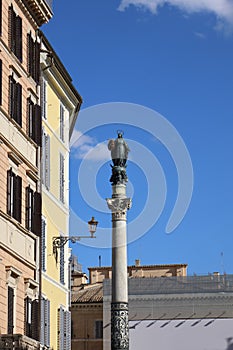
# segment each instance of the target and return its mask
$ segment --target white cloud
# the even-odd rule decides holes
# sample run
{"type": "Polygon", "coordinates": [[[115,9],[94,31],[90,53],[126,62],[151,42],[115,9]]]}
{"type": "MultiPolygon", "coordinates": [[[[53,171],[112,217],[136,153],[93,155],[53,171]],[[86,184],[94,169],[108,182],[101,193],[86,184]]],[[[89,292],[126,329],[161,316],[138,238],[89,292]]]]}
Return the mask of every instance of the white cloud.
{"type": "Polygon", "coordinates": [[[225,22],[229,24],[233,24],[233,0],[121,0],[119,8],[117,8],[121,11],[125,11],[124,10],[131,5],[138,7],[142,7],[146,8],[155,14],[158,10],[158,8],[164,6],[165,4],[177,7],[187,13],[191,13],[206,12],[212,13],[216,15],[217,19],[225,22]]]}
{"type": "Polygon", "coordinates": [[[95,143],[95,139],[90,137],[91,136],[85,135],[84,135],[79,131],[75,129],[74,128],[72,135],[70,143],[70,147],[72,147],[74,149],[79,148],[83,145],[90,144],[88,145],[93,145],[95,143]]]}
{"type": "Polygon", "coordinates": [[[98,161],[107,161],[111,159],[110,153],[107,147],[107,140],[106,142],[97,144],[97,141],[93,138],[87,135],[83,135],[80,131],[74,130],[72,136],[70,143],[71,150],[73,157],[77,158],[78,159],[84,159],[97,162],[98,161]]]}
{"type": "Polygon", "coordinates": [[[200,32],[194,32],[194,35],[201,39],[206,39],[206,35],[200,32]]]}

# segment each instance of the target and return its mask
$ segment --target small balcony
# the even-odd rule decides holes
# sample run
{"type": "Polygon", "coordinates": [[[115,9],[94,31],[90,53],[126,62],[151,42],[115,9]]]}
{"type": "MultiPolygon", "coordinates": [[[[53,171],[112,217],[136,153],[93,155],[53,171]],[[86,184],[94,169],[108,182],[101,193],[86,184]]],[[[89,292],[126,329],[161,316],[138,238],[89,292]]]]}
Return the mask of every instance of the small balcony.
{"type": "Polygon", "coordinates": [[[22,350],[39,350],[40,348],[40,344],[39,342],[24,335],[18,334],[3,334],[1,335],[0,336],[0,349],[3,350],[15,350],[13,349],[22,350]]]}

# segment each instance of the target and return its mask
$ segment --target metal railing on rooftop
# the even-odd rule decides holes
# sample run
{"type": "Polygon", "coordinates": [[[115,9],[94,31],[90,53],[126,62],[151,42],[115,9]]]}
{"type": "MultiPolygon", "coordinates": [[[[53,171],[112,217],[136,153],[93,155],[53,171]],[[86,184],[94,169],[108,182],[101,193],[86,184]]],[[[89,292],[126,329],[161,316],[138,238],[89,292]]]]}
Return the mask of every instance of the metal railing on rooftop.
{"type": "MultiPolygon", "coordinates": [[[[175,277],[162,277],[140,278],[129,278],[129,295],[145,295],[168,294],[173,294],[196,293],[222,293],[233,292],[233,275],[208,275],[204,276],[197,276],[175,277]]],[[[111,280],[104,280],[104,295],[110,295],[111,287],[111,280]]]]}

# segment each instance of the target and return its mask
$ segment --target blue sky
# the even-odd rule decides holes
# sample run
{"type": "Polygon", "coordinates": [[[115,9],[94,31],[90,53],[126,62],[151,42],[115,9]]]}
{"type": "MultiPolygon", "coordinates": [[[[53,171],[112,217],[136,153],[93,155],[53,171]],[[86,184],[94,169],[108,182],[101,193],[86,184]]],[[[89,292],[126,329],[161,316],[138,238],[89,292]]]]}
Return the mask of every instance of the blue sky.
{"type": "MultiPolygon", "coordinates": [[[[104,207],[104,199],[111,196],[111,185],[109,181],[111,171],[106,148],[106,139],[115,138],[117,129],[123,129],[131,151],[131,157],[128,163],[129,195],[133,197],[133,208],[128,212],[129,223],[140,217],[145,209],[144,227],[153,216],[159,216],[150,230],[142,229],[140,225],[132,234],[137,238],[128,245],[128,264],[134,264],[134,259],[140,258],[142,264],[188,263],[188,273],[206,273],[216,271],[232,273],[233,222],[232,218],[233,206],[233,126],[232,122],[233,112],[233,2],[225,0],[192,0],[188,1],[176,0],[165,1],[159,0],[103,0],[99,1],[79,0],[70,0],[66,6],[64,2],[54,1],[54,18],[42,28],[54,48],[72,77],[75,86],[82,96],[84,101],[75,130],[76,136],[83,130],[88,130],[79,142],[74,143],[71,151],[70,192],[71,209],[80,220],[87,221],[93,214],[101,224],[96,236],[111,235],[111,218],[108,209],[104,207]],[[154,132],[144,128],[149,120],[147,108],[163,116],[165,125],[172,125],[183,140],[191,159],[194,179],[193,193],[189,207],[182,221],[170,234],[166,234],[166,227],[174,206],[180,186],[177,174],[176,163],[164,139],[154,132]],[[140,113],[135,127],[129,116],[132,105],[140,113]],[[122,103],[125,125],[117,114],[116,101],[122,103]],[[166,198],[163,204],[163,179],[162,172],[166,181],[166,198]],[[103,115],[109,113],[109,123],[103,121],[103,115]],[[151,192],[154,202],[146,202],[151,192]],[[138,143],[141,151],[134,153],[138,143]],[[147,160],[142,164],[140,158],[147,160]]],[[[85,270],[89,266],[97,266],[101,255],[103,265],[111,265],[111,250],[102,247],[101,238],[97,238],[94,246],[87,240],[71,246],[85,270]]],[[[77,234],[84,234],[85,227],[77,221],[77,234]]],[[[186,169],[187,162],[182,165],[186,169]]]]}

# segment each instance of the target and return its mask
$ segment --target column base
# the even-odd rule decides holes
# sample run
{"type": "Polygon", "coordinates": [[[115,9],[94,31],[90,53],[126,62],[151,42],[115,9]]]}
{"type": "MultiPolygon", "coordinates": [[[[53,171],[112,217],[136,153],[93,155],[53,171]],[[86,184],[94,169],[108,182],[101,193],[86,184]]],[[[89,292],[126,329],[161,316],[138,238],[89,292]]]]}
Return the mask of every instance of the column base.
{"type": "Polygon", "coordinates": [[[129,350],[129,334],[128,313],[128,303],[122,302],[112,302],[111,305],[111,350],[129,350]]]}

